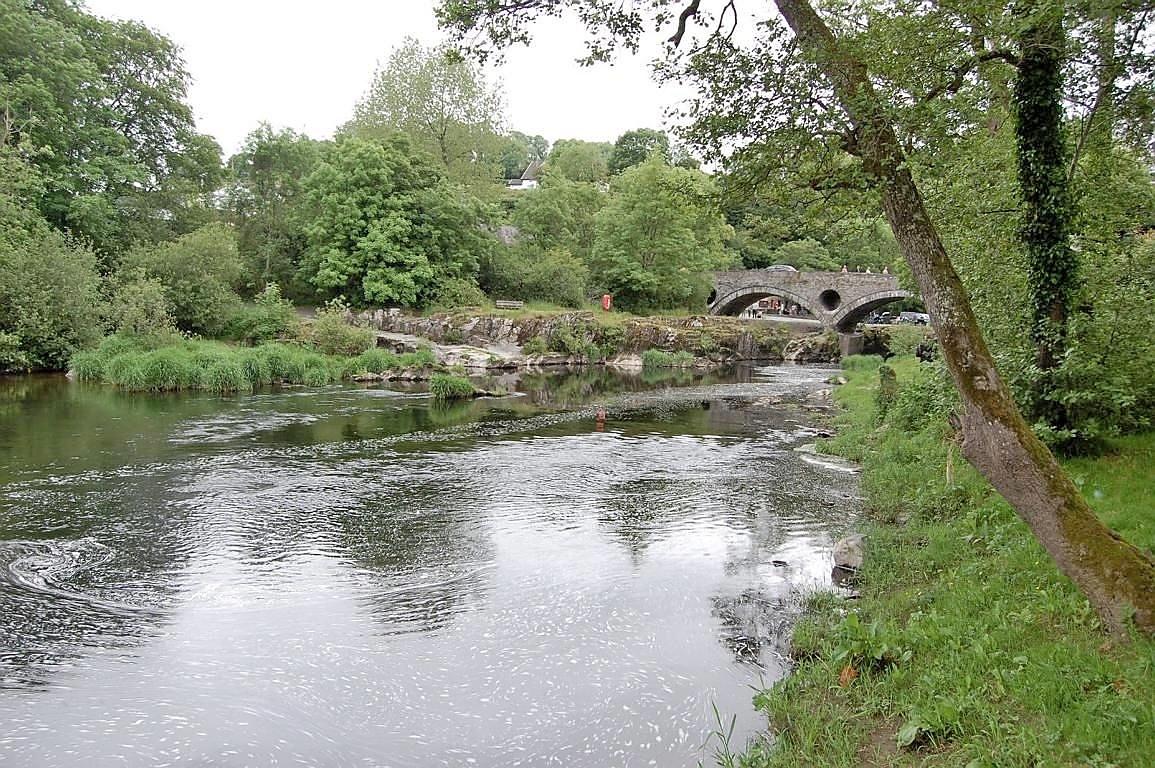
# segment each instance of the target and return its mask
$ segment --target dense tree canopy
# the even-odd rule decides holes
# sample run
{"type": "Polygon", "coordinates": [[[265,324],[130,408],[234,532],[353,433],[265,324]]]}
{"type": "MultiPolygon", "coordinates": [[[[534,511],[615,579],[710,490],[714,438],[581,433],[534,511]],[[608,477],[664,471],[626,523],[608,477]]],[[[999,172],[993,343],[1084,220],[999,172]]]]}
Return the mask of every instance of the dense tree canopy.
{"type": "Polygon", "coordinates": [[[609,172],[615,174],[645,161],[655,154],[668,162],[672,156],[668,135],[661,131],[645,128],[625,132],[616,140],[608,162],[609,172]]]}
{"type": "Polygon", "coordinates": [[[306,246],[301,212],[303,197],[302,182],[320,160],[323,144],[289,129],[275,130],[267,124],[262,124],[249,135],[240,151],[228,163],[232,178],[227,190],[228,212],[237,229],[238,247],[256,289],[263,290],[270,281],[293,289],[300,258],[306,246]]]}
{"type": "Polygon", "coordinates": [[[703,304],[709,289],[708,272],[728,265],[732,257],[724,251],[723,243],[730,231],[714,202],[716,191],[709,177],[701,172],[667,166],[658,156],[624,172],[614,180],[612,198],[597,218],[597,233],[591,258],[592,278],[613,293],[623,307],[634,309],[688,307],[703,304]]]}
{"type": "Polygon", "coordinates": [[[175,234],[204,222],[201,213],[220,180],[220,150],[213,140],[195,133],[191,112],[184,100],[189,79],[174,43],[136,22],[108,21],[86,14],[78,4],[66,0],[32,4],[19,0],[0,0],[0,145],[26,156],[42,173],[45,185],[38,206],[47,220],[61,230],[90,239],[99,251],[107,253],[143,238],[175,234]]]}
{"type": "Polygon", "coordinates": [[[381,143],[351,137],[337,143],[304,182],[308,208],[305,229],[308,246],[301,265],[304,276],[324,296],[343,296],[354,303],[421,306],[434,299],[443,281],[456,279],[475,280],[481,255],[492,245],[492,238],[482,230],[483,219],[479,205],[448,183],[435,163],[423,153],[415,151],[406,137],[396,136],[381,143]]]}

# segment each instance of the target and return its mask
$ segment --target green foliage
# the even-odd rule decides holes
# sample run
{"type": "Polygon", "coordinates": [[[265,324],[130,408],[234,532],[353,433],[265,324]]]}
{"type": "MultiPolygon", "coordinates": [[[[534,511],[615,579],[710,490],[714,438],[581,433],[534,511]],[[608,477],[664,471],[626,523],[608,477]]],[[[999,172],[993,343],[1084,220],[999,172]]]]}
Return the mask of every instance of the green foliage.
{"type": "Polygon", "coordinates": [[[772,255],[773,263],[793,266],[802,271],[838,271],[841,267],[830,255],[823,244],[812,238],[788,241],[775,250],[772,255]]]}
{"type": "Polygon", "coordinates": [[[654,159],[624,171],[615,180],[611,202],[597,216],[597,236],[591,258],[591,271],[594,280],[614,294],[618,307],[631,310],[701,306],[708,291],[708,271],[728,265],[729,259],[722,247],[729,230],[713,201],[715,190],[708,176],[699,172],[667,166],[654,159]]]}
{"type": "Polygon", "coordinates": [[[693,366],[695,359],[692,353],[683,350],[672,353],[657,349],[646,349],[642,355],[643,369],[664,368],[684,368],[693,366]]]}
{"type": "Polygon", "coordinates": [[[201,390],[224,393],[249,391],[274,384],[324,385],[366,373],[435,368],[436,360],[428,349],[400,355],[385,350],[371,349],[351,358],[334,357],[291,344],[267,343],[252,347],[236,347],[217,342],[182,339],[172,340],[164,346],[154,347],[137,337],[109,336],[97,348],[73,354],[70,368],[79,381],[107,383],[133,391],[166,391],[201,390]]]}
{"type": "Polygon", "coordinates": [[[113,331],[120,336],[144,339],[168,338],[176,333],[175,321],[172,316],[172,306],[167,297],[164,285],[158,280],[146,276],[141,272],[122,274],[116,285],[109,307],[109,318],[113,331]]]}
{"type": "Polygon", "coordinates": [[[15,170],[19,175],[0,178],[0,332],[4,339],[0,370],[61,369],[74,351],[94,342],[100,336],[102,307],[96,258],[92,252],[51,229],[23,198],[25,190],[38,184],[38,176],[23,164],[11,163],[1,170],[15,170]]]}
{"type": "MultiPolygon", "coordinates": [[[[873,744],[888,743],[904,750],[893,761],[961,766],[990,764],[992,754],[1004,765],[1056,764],[1141,765],[1155,745],[1155,733],[1144,726],[1155,697],[1147,683],[1155,642],[1139,638],[1118,647],[1103,643],[1104,633],[1089,605],[1046,559],[1026,526],[946,441],[941,416],[913,429],[892,414],[879,425],[874,373],[851,367],[850,383],[835,390],[845,410],[839,417],[839,435],[822,447],[860,460],[869,518],[861,524],[871,543],[858,599],[852,604],[832,595],[812,601],[793,638],[798,669],[755,699],[775,727],[775,747],[750,762],[760,766],[857,765],[873,744]],[[864,674],[847,685],[840,685],[840,674],[849,660],[864,674]],[[899,660],[875,673],[873,658],[899,660]]],[[[1120,440],[1112,456],[1071,461],[1066,467],[1103,521],[1141,548],[1155,547],[1155,528],[1148,513],[1155,487],[1155,433],[1120,440]]],[[[908,357],[891,361],[898,375],[900,399],[928,367],[908,357]]]]}
{"type": "Polygon", "coordinates": [[[520,239],[542,251],[564,249],[585,261],[590,256],[596,232],[596,215],[606,205],[607,195],[594,183],[571,181],[559,175],[548,175],[539,188],[518,193],[512,214],[512,224],[517,227],[520,239]]]}
{"type": "Polygon", "coordinates": [[[586,287],[588,280],[588,269],[584,263],[564,249],[556,248],[543,252],[534,246],[518,245],[509,247],[496,247],[483,266],[482,281],[490,295],[495,298],[545,302],[565,307],[579,307],[584,304],[586,287]]]}
{"type": "Polygon", "coordinates": [[[546,354],[549,350],[547,340],[540,336],[534,336],[522,345],[522,352],[527,355],[533,355],[538,356],[546,354]]]}
{"type": "Polygon", "coordinates": [[[547,173],[575,182],[584,182],[593,183],[604,182],[609,176],[608,162],[614,145],[606,143],[600,143],[577,140],[559,140],[554,144],[545,166],[547,173]]]}
{"type": "Polygon", "coordinates": [[[251,304],[244,305],[235,315],[229,325],[228,334],[230,338],[252,344],[280,339],[292,338],[298,334],[299,321],[292,304],[283,298],[278,283],[270,282],[251,304]]]}
{"type": "Polygon", "coordinates": [[[219,149],[211,139],[195,134],[192,114],[185,101],[189,78],[175,44],[138,22],[100,19],[73,2],[28,3],[21,0],[0,0],[0,113],[7,115],[0,129],[0,150],[17,149],[30,158],[44,177],[44,190],[35,205],[54,227],[92,243],[100,254],[116,251],[137,240],[169,237],[205,222],[207,200],[220,178],[219,149]]]}
{"type": "Polygon", "coordinates": [[[883,357],[876,355],[855,355],[842,358],[841,365],[844,371],[869,371],[878,370],[883,362],[883,357]]]}
{"type": "Polygon", "coordinates": [[[164,287],[164,293],[178,327],[184,331],[212,336],[222,334],[241,305],[236,289],[243,275],[243,269],[233,233],[221,224],[210,224],[170,242],[134,249],[123,258],[121,270],[129,280],[140,274],[157,281],[164,287]]]}
{"type": "Polygon", "coordinates": [[[495,241],[482,230],[482,210],[476,201],[464,197],[444,180],[442,173],[423,155],[415,154],[406,138],[397,135],[380,144],[353,138],[339,142],[304,182],[309,205],[308,222],[305,229],[309,245],[302,262],[302,275],[324,295],[343,297],[353,305],[376,304],[423,306],[434,300],[441,285],[452,279],[475,280],[479,258],[487,253],[495,241]]]}
{"type": "Polygon", "coordinates": [[[397,354],[387,350],[375,347],[364,352],[358,356],[349,360],[345,367],[345,373],[350,376],[368,373],[377,374],[383,374],[392,371],[429,368],[436,366],[437,362],[435,357],[430,349],[424,348],[412,353],[397,354]]]}
{"type": "Polygon", "coordinates": [[[544,161],[548,154],[549,148],[549,142],[541,135],[529,136],[517,131],[513,131],[507,135],[501,137],[499,153],[502,174],[505,179],[519,179],[534,161],[544,161]]]}
{"type": "Polygon", "coordinates": [[[669,139],[663,131],[643,128],[625,132],[616,140],[608,162],[608,169],[611,174],[617,174],[628,168],[642,163],[655,155],[665,162],[670,162],[671,152],[669,139]]]}
{"type": "Polygon", "coordinates": [[[501,92],[489,86],[481,69],[457,56],[447,47],[426,48],[413,38],[406,38],[392,53],[385,66],[377,71],[364,98],[357,104],[353,120],[343,129],[345,133],[362,138],[379,139],[398,133],[406,135],[412,145],[434,160],[451,180],[469,187],[477,194],[484,194],[499,177],[504,146],[498,134],[504,108],[501,92]]]}
{"type": "Polygon", "coordinates": [[[853,667],[858,670],[884,671],[894,665],[909,662],[913,655],[911,650],[903,646],[900,633],[892,626],[888,626],[877,620],[867,623],[862,621],[858,613],[850,613],[837,627],[834,633],[832,659],[838,665],[853,667]]]}
{"type": "Polygon", "coordinates": [[[342,303],[335,302],[320,310],[314,320],[306,328],[304,338],[309,344],[323,354],[332,355],[357,356],[369,349],[375,342],[375,334],[372,329],[352,324],[347,318],[348,310],[342,303]]]}
{"type": "Polygon", "coordinates": [[[933,336],[926,326],[894,324],[886,327],[885,331],[887,347],[891,355],[901,356],[914,355],[920,344],[933,336]]]}
{"type": "Polygon", "coordinates": [[[445,374],[434,374],[430,380],[429,389],[435,400],[442,402],[470,398],[474,395],[474,387],[468,379],[460,376],[445,374]]]}
{"type": "Polygon", "coordinates": [[[260,290],[275,282],[291,296],[305,295],[305,286],[299,285],[297,273],[306,244],[302,207],[304,200],[303,181],[321,158],[322,144],[290,129],[275,130],[265,122],[248,135],[240,151],[227,162],[233,178],[226,188],[227,213],[236,228],[239,252],[245,265],[246,283],[260,290]]]}
{"type": "Polygon", "coordinates": [[[443,281],[438,287],[433,304],[441,308],[449,309],[467,307],[480,307],[488,303],[485,295],[474,281],[461,278],[454,278],[443,281]]]}
{"type": "Polygon", "coordinates": [[[595,359],[603,356],[602,349],[592,340],[592,330],[579,326],[563,326],[552,333],[549,340],[549,350],[555,352],[590,359],[595,359]]]}

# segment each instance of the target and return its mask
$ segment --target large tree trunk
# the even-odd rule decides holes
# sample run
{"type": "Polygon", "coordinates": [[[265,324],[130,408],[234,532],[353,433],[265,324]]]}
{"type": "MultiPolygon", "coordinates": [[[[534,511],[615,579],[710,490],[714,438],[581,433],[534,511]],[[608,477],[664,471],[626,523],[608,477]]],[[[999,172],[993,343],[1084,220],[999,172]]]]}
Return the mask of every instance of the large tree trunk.
{"type": "Polygon", "coordinates": [[[885,214],[926,302],[948,366],[962,399],[963,453],[1014,508],[1059,567],[1088,598],[1107,628],[1122,636],[1130,614],[1141,631],[1155,635],[1155,562],[1102,525],[1044,445],[1036,438],[1017,409],[985,343],[960,280],[929,217],[920,192],[905,163],[904,152],[870,82],[864,65],[842,47],[807,0],[774,0],[805,52],[813,57],[835,89],[841,105],[853,125],[866,169],[879,185],[885,214]]]}

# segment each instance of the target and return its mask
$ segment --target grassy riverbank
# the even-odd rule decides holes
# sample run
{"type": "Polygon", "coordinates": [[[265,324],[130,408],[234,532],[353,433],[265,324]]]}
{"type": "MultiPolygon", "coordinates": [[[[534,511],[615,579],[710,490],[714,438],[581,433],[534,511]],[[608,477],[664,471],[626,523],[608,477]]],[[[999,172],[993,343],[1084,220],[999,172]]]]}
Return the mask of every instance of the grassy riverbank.
{"type": "MultiPolygon", "coordinates": [[[[1088,604],[1060,574],[1012,511],[959,456],[943,417],[954,397],[943,376],[909,357],[892,361],[900,385],[889,405],[879,399],[877,360],[848,360],[848,382],[835,393],[844,409],[837,434],[822,449],[860,461],[868,512],[868,555],[858,601],[818,595],[793,636],[798,670],[755,701],[768,714],[778,744],[751,750],[742,763],[759,766],[1100,766],[1147,766],[1155,753],[1155,642],[1139,639],[1122,645],[1109,642],[1088,604]]],[[[1118,440],[1111,456],[1067,462],[1067,468],[1098,514],[1122,536],[1150,552],[1155,545],[1155,433],[1118,440]]]]}
{"type": "Polygon", "coordinates": [[[385,349],[372,348],[357,355],[329,355],[292,343],[272,342],[250,347],[238,346],[215,341],[180,339],[156,347],[133,339],[112,336],[106,339],[98,348],[73,355],[71,371],[79,380],[112,384],[133,391],[165,391],[198,390],[224,393],[249,391],[273,384],[319,386],[367,374],[383,374],[405,370],[426,370],[436,367],[435,357],[427,350],[398,355],[385,349]]]}

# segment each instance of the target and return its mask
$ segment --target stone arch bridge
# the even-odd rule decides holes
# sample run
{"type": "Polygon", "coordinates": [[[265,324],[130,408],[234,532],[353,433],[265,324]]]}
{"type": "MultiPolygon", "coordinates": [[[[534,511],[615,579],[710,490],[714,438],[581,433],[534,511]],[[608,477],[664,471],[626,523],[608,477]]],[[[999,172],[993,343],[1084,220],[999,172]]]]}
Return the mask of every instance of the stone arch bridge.
{"type": "Polygon", "coordinates": [[[708,301],[710,315],[737,315],[756,301],[771,296],[777,296],[798,304],[813,315],[825,329],[846,333],[853,331],[856,324],[880,306],[909,297],[910,293],[900,288],[894,275],[850,272],[804,272],[755,269],[714,272],[713,290],[708,301]]]}

